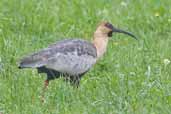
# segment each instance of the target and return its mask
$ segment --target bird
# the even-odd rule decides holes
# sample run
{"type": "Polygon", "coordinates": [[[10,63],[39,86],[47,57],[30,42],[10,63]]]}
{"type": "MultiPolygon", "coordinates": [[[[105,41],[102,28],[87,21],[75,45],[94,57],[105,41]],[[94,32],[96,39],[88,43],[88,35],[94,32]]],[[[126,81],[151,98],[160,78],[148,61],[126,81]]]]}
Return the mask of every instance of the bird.
{"type": "Polygon", "coordinates": [[[48,76],[47,77],[44,83],[44,88],[45,88],[49,85],[49,81],[62,77],[67,81],[69,81],[71,85],[73,85],[77,87],[80,85],[80,81],[83,76],[95,65],[100,58],[102,58],[107,49],[107,47],[110,37],[115,33],[122,33],[130,36],[135,39],[137,39],[136,36],[131,33],[115,27],[109,22],[101,22],[97,27],[96,31],[94,33],[93,40],[92,42],[84,40],[79,38],[75,38],[71,39],[69,38],[61,41],[57,41],[56,43],[50,45],[46,48],[42,49],[37,52],[28,55],[24,57],[20,60],[18,68],[20,69],[27,68],[36,68],[38,71],[38,73],[44,73],[48,76]]]}

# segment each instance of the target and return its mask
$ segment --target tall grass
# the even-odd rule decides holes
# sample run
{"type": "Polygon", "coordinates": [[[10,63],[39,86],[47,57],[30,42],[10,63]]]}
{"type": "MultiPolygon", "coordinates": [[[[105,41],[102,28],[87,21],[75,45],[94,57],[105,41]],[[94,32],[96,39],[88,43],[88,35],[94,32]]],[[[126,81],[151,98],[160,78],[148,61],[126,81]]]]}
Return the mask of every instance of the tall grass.
{"type": "Polygon", "coordinates": [[[0,0],[0,113],[5,114],[170,114],[171,112],[171,25],[171,11],[170,7],[171,1],[167,0],[150,0],[146,1],[142,0],[127,0],[123,1],[119,0],[75,0],[71,1],[67,0],[9,0],[0,0]],[[65,83],[62,79],[55,80],[51,82],[45,96],[45,103],[41,103],[40,97],[42,90],[43,82],[46,77],[43,74],[39,75],[36,70],[29,69],[23,70],[19,70],[17,67],[17,63],[22,56],[48,46],[50,44],[63,39],[70,38],[82,38],[87,40],[91,40],[96,27],[101,21],[108,21],[112,23],[116,26],[125,30],[130,31],[136,35],[139,39],[138,41],[133,40],[127,36],[119,34],[115,34],[109,43],[108,50],[103,59],[102,59],[85,76],[81,81],[81,85],[78,89],[74,89],[70,85],[65,83]]]}

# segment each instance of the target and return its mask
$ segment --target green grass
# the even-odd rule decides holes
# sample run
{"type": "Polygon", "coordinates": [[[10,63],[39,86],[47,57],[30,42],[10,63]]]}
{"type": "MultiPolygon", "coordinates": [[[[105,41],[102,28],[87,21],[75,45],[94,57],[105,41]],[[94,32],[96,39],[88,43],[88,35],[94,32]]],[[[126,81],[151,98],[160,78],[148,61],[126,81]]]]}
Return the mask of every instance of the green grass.
{"type": "Polygon", "coordinates": [[[73,0],[72,2],[68,0],[16,0],[0,0],[0,113],[7,114],[171,114],[171,63],[167,64],[163,61],[170,60],[171,62],[171,17],[170,0],[127,0],[123,1],[119,0],[73,0]],[[108,50],[104,57],[85,76],[81,81],[81,86],[77,89],[72,88],[69,84],[67,84],[61,79],[56,80],[51,82],[46,93],[45,103],[41,103],[40,98],[42,90],[43,82],[46,78],[45,75],[39,75],[36,70],[29,69],[23,70],[19,70],[17,67],[17,63],[22,56],[48,46],[50,44],[56,41],[67,38],[83,38],[89,40],[91,40],[97,25],[103,20],[111,22],[116,26],[125,30],[130,31],[136,35],[140,41],[136,41],[127,36],[119,34],[114,35],[108,46],[108,50]]]}

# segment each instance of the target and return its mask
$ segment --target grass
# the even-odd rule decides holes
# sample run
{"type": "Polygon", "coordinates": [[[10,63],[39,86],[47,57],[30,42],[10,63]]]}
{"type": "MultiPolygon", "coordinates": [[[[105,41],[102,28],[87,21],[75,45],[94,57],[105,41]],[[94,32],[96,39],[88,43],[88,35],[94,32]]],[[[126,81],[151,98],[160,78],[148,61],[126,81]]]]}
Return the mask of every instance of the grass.
{"type": "Polygon", "coordinates": [[[60,1],[56,0],[13,0],[9,1],[5,0],[0,0],[0,113],[5,114],[171,114],[171,63],[168,62],[171,61],[171,17],[170,0],[150,0],[146,1],[142,0],[127,0],[123,1],[119,0],[75,0],[71,1],[65,0],[60,1]],[[133,32],[140,40],[136,41],[127,36],[119,34],[114,35],[108,46],[108,51],[103,58],[85,76],[81,81],[81,85],[78,89],[74,89],[68,84],[59,79],[51,82],[46,93],[45,103],[42,104],[40,100],[40,96],[45,75],[39,75],[36,70],[29,69],[23,70],[19,70],[17,67],[17,63],[22,56],[48,46],[50,44],[61,39],[78,37],[90,40],[92,39],[92,35],[99,22],[103,21],[103,20],[111,22],[118,27],[133,32]]]}

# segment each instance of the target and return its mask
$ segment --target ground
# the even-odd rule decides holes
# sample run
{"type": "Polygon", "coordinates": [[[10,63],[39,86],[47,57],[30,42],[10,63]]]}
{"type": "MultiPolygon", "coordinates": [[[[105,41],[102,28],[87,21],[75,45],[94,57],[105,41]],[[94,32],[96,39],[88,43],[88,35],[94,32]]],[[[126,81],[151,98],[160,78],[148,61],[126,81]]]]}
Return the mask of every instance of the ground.
{"type": "Polygon", "coordinates": [[[71,1],[65,0],[13,0],[9,1],[5,0],[0,0],[0,113],[3,114],[171,114],[171,62],[171,17],[170,0],[123,0],[75,0],[71,1]],[[109,21],[115,26],[131,32],[137,36],[139,40],[137,41],[127,36],[120,34],[116,34],[111,38],[108,46],[108,50],[104,57],[87,73],[81,81],[81,86],[77,89],[72,87],[61,79],[56,80],[51,82],[45,96],[45,103],[41,102],[40,97],[42,90],[43,82],[46,77],[37,73],[37,71],[31,69],[21,70],[17,68],[17,64],[20,58],[27,54],[34,52],[57,41],[68,38],[80,38],[88,40],[91,40],[96,27],[101,21],[109,21]]]}

